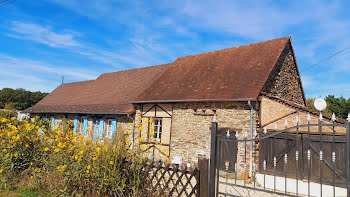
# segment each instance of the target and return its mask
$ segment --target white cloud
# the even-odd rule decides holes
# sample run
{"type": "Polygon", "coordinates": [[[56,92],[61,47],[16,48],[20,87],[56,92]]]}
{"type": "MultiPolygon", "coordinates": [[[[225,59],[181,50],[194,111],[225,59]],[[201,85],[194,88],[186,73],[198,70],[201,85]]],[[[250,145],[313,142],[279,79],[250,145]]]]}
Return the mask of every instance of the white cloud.
{"type": "Polygon", "coordinates": [[[63,76],[70,81],[75,81],[96,79],[95,78],[102,73],[81,67],[61,66],[53,65],[47,62],[40,61],[23,58],[14,57],[4,54],[0,54],[0,70],[1,68],[0,77],[0,87],[23,88],[36,91],[39,90],[50,92],[60,84],[60,77],[63,76]]]}
{"type": "Polygon", "coordinates": [[[28,71],[31,72],[44,73],[67,76],[77,80],[87,80],[96,78],[98,75],[94,72],[91,70],[76,66],[77,67],[71,66],[63,66],[51,65],[50,63],[41,61],[32,60],[24,58],[20,58],[9,56],[4,54],[0,54],[0,68],[10,70],[15,72],[13,73],[19,72],[17,71],[28,73],[28,71]],[[91,74],[91,73],[95,73],[96,74],[91,74]]]}
{"type": "Polygon", "coordinates": [[[47,45],[51,47],[76,47],[80,46],[79,42],[75,40],[75,34],[71,32],[69,33],[62,33],[54,32],[50,27],[46,27],[33,23],[28,23],[16,21],[12,21],[12,25],[9,29],[13,31],[7,36],[13,37],[18,39],[29,40],[33,41],[47,45]]]}

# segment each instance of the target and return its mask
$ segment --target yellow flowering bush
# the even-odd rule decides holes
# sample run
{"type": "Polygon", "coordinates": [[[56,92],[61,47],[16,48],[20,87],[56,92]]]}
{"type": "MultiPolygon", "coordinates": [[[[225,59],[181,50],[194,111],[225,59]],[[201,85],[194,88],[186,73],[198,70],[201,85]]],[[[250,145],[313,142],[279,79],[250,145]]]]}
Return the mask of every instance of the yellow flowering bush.
{"type": "Polygon", "coordinates": [[[69,127],[62,129],[51,129],[50,122],[40,118],[36,118],[35,121],[26,120],[17,122],[16,118],[3,116],[0,114],[0,185],[10,185],[14,186],[20,182],[24,182],[26,186],[51,195],[56,196],[61,195],[66,196],[70,195],[87,196],[104,196],[111,192],[123,191],[124,195],[139,195],[140,188],[146,186],[141,171],[141,165],[143,159],[140,150],[129,150],[127,145],[130,141],[125,138],[123,131],[117,131],[116,139],[102,142],[98,140],[94,141],[83,136],[75,134],[69,127]]]}

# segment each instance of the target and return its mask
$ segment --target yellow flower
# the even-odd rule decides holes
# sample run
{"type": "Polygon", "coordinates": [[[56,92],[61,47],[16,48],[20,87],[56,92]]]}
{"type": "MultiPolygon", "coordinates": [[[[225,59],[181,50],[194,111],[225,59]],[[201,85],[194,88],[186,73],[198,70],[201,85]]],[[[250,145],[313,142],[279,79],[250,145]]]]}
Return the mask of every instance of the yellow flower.
{"type": "Polygon", "coordinates": [[[130,141],[131,140],[127,139],[124,141],[128,144],[130,141]]]}
{"type": "Polygon", "coordinates": [[[4,170],[0,168],[0,173],[4,172],[2,171],[4,170]]]}
{"type": "Polygon", "coordinates": [[[76,161],[78,159],[78,155],[76,155],[74,157],[76,161]]]}
{"type": "Polygon", "coordinates": [[[50,148],[46,147],[45,146],[44,151],[48,151],[49,149],[50,148]]]}
{"type": "Polygon", "coordinates": [[[61,170],[59,171],[64,172],[66,168],[65,164],[64,166],[59,166],[58,165],[57,170],[61,170]]]}
{"type": "Polygon", "coordinates": [[[138,137],[138,141],[141,142],[142,142],[142,138],[140,137],[138,137]]]}
{"type": "Polygon", "coordinates": [[[10,155],[8,152],[5,156],[5,157],[9,157],[10,155]]]}
{"type": "Polygon", "coordinates": [[[167,157],[169,157],[169,154],[167,153],[164,155],[167,157]]]}
{"type": "Polygon", "coordinates": [[[17,157],[18,155],[18,153],[14,153],[14,157],[17,157]]]}
{"type": "Polygon", "coordinates": [[[132,124],[134,123],[129,123],[130,126],[134,125],[132,124]]]}
{"type": "Polygon", "coordinates": [[[110,161],[109,164],[112,165],[113,163],[113,161],[110,161]]]}
{"type": "Polygon", "coordinates": [[[35,177],[31,176],[30,175],[30,179],[33,179],[35,177]]]}
{"type": "Polygon", "coordinates": [[[97,147],[96,150],[96,152],[100,152],[101,148],[99,147],[97,147]]]}
{"type": "Polygon", "coordinates": [[[94,156],[92,160],[94,161],[98,158],[95,157],[94,156]]]}
{"type": "Polygon", "coordinates": [[[57,127],[56,125],[53,126],[55,130],[57,127]]]}
{"type": "Polygon", "coordinates": [[[153,118],[151,116],[150,121],[151,122],[153,122],[153,118]]]}
{"type": "Polygon", "coordinates": [[[150,133],[151,136],[154,136],[155,133],[152,131],[150,133]]]}
{"type": "Polygon", "coordinates": [[[141,126],[139,128],[139,130],[143,131],[141,130],[145,129],[141,126]]]}
{"type": "Polygon", "coordinates": [[[29,147],[28,143],[27,145],[26,143],[25,147],[29,147]]]}
{"type": "Polygon", "coordinates": [[[16,119],[17,118],[13,117],[11,119],[12,121],[16,119]]]}
{"type": "Polygon", "coordinates": [[[35,171],[39,173],[41,172],[41,169],[40,168],[36,168],[35,171]]]}
{"type": "Polygon", "coordinates": [[[141,148],[144,149],[147,147],[144,145],[142,145],[141,148]]]}
{"type": "Polygon", "coordinates": [[[79,153],[79,155],[82,155],[84,152],[82,149],[79,153]]]}
{"type": "Polygon", "coordinates": [[[124,131],[128,134],[130,131],[131,130],[128,130],[124,131]]]}
{"type": "Polygon", "coordinates": [[[55,153],[56,151],[56,153],[60,151],[59,147],[58,149],[57,147],[54,151],[55,153]]]}
{"type": "Polygon", "coordinates": [[[153,126],[152,125],[151,130],[154,130],[156,128],[153,126]]]}
{"type": "Polygon", "coordinates": [[[161,153],[164,153],[164,150],[161,150],[161,153]]]}
{"type": "Polygon", "coordinates": [[[86,170],[86,172],[88,175],[90,171],[88,170],[86,170]]]}
{"type": "Polygon", "coordinates": [[[6,152],[7,150],[8,149],[3,149],[3,152],[6,152]]]}
{"type": "Polygon", "coordinates": [[[34,163],[30,162],[30,166],[34,165],[32,164],[34,163]]]}
{"type": "Polygon", "coordinates": [[[89,164],[87,167],[88,171],[91,167],[89,164]]]}

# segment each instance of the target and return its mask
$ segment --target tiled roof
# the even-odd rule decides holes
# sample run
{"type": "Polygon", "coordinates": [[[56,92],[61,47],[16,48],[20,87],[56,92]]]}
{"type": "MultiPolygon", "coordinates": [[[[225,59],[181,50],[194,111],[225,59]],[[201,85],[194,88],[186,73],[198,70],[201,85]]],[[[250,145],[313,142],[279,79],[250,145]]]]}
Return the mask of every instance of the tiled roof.
{"type": "Polygon", "coordinates": [[[128,102],[133,99],[150,85],[156,77],[166,70],[169,64],[155,66],[110,73],[103,74],[95,80],[63,84],[57,88],[37,104],[24,111],[29,112],[59,112],[74,113],[78,112],[82,113],[86,112],[111,113],[130,113],[134,110],[133,106],[128,102]]]}
{"type": "Polygon", "coordinates": [[[247,45],[211,52],[178,58],[174,63],[142,68],[109,73],[103,74],[95,80],[63,84],[56,89],[36,105],[26,110],[26,112],[31,112],[46,113],[50,112],[83,113],[131,113],[134,109],[130,102],[159,101],[199,100],[256,99],[275,65],[285,46],[290,41],[290,37],[281,38],[247,45]]]}
{"type": "Polygon", "coordinates": [[[259,94],[270,74],[287,43],[291,39],[288,37],[277,39],[242,46],[211,52],[179,58],[145,91],[140,94],[134,101],[171,100],[188,100],[247,99],[257,99],[259,94]]]}

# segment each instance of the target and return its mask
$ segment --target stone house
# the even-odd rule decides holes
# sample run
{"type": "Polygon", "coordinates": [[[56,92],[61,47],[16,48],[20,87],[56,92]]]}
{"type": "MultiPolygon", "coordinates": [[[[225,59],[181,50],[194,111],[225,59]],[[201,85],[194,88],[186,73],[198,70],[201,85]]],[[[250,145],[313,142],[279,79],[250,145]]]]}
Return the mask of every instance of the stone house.
{"type": "MultiPolygon", "coordinates": [[[[248,132],[265,127],[272,128],[273,123],[283,124],[285,119],[290,119],[297,113],[306,115],[309,111],[306,106],[304,93],[290,37],[286,37],[277,39],[195,55],[180,57],[172,63],[103,74],[94,80],[62,84],[36,105],[26,110],[33,117],[37,115],[50,117],[53,125],[59,125],[64,116],[74,122],[74,131],[93,138],[112,138],[117,129],[131,131],[128,135],[132,144],[142,146],[150,155],[154,155],[158,158],[173,158],[178,155],[186,162],[196,162],[198,154],[209,156],[210,148],[210,126],[215,114],[219,127],[235,130],[241,138],[244,132],[248,132]],[[141,143],[136,139],[142,139],[141,143]]],[[[318,114],[312,113],[313,120],[317,120],[318,114]]]]}

